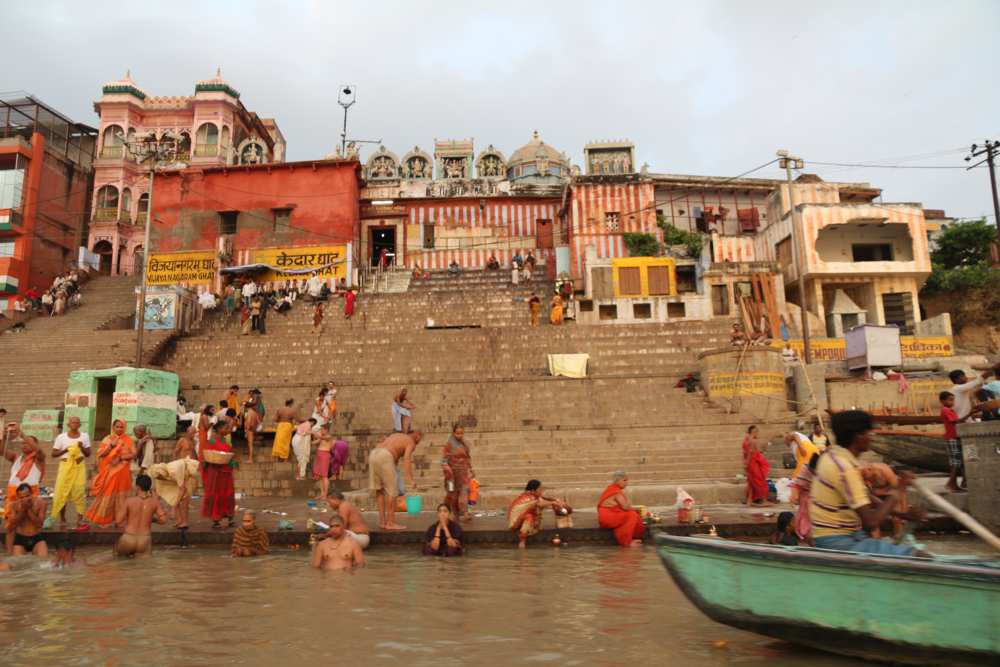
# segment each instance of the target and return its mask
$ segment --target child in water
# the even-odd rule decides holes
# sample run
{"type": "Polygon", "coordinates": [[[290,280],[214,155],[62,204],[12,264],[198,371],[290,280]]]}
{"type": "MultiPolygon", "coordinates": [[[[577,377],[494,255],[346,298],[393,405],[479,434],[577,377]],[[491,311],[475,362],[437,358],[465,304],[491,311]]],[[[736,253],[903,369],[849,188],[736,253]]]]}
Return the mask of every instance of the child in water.
{"type": "Polygon", "coordinates": [[[786,546],[799,546],[798,538],[795,532],[794,520],[795,516],[792,512],[784,511],[778,515],[775,532],[772,535],[769,540],[771,544],[778,544],[786,546]]]}

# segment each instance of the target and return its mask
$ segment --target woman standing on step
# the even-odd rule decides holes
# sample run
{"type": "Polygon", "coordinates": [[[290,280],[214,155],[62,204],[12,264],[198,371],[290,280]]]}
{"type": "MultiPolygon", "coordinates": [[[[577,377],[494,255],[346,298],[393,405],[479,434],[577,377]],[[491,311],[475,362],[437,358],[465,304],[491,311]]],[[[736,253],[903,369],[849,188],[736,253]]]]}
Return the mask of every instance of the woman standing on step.
{"type": "Polygon", "coordinates": [[[745,498],[746,504],[751,505],[769,504],[768,499],[768,489],[767,476],[769,472],[769,463],[764,455],[760,451],[757,426],[751,425],[748,429],[742,445],[743,465],[746,473],[747,483],[745,498]]]}
{"type": "Polygon", "coordinates": [[[453,425],[452,434],[443,448],[442,465],[446,495],[444,501],[455,517],[459,517],[464,521],[469,521],[472,517],[468,508],[468,495],[470,483],[475,476],[472,468],[470,448],[464,437],[464,427],[457,423],[453,425]]]}
{"type": "Polygon", "coordinates": [[[121,419],[115,419],[112,425],[112,433],[103,439],[97,452],[98,472],[92,483],[91,494],[95,499],[85,516],[92,523],[102,526],[106,526],[115,523],[117,518],[124,510],[125,501],[132,491],[132,481],[130,471],[130,461],[135,455],[134,443],[126,433],[126,422],[121,419]]]}
{"type": "Polygon", "coordinates": [[[234,461],[231,457],[228,463],[210,463],[204,460],[205,451],[232,452],[232,447],[225,441],[232,427],[228,418],[222,418],[214,426],[207,441],[201,451],[203,492],[201,515],[212,520],[214,529],[219,529],[221,520],[227,519],[229,528],[233,528],[233,517],[235,510],[235,492],[233,470],[234,461]]]}
{"type": "Polygon", "coordinates": [[[211,404],[207,404],[202,410],[199,416],[197,426],[196,454],[200,452],[200,448],[208,441],[208,433],[214,421],[215,410],[215,406],[211,404]]]}

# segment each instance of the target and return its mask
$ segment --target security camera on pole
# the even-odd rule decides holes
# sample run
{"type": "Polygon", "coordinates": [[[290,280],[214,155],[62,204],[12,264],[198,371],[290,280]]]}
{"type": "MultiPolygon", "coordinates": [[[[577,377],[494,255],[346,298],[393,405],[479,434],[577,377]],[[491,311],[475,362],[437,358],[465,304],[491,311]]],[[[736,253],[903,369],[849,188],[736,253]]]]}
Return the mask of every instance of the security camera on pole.
{"type": "Polygon", "coordinates": [[[801,243],[803,250],[803,259],[805,255],[805,240],[804,235],[796,206],[794,185],[792,175],[792,169],[800,170],[804,168],[804,162],[801,158],[790,156],[787,150],[778,150],[777,154],[779,161],[779,167],[786,170],[791,224],[791,234],[793,265],[796,269],[801,315],[801,326],[803,338],[803,360],[808,365],[812,360],[809,328],[808,323],[808,306],[807,291],[805,287],[805,263],[799,263],[799,242],[798,235],[801,231],[803,235],[801,243]]]}
{"type": "Polygon", "coordinates": [[[147,136],[131,141],[125,142],[127,152],[138,164],[149,163],[149,177],[148,204],[145,223],[143,249],[144,250],[139,299],[137,310],[137,335],[135,368],[143,368],[143,343],[145,323],[145,302],[147,287],[147,276],[149,260],[151,255],[150,240],[151,225],[153,217],[153,196],[154,180],[157,167],[171,166],[182,167],[187,165],[176,161],[180,137],[169,130],[159,138],[151,131],[147,136]]]}

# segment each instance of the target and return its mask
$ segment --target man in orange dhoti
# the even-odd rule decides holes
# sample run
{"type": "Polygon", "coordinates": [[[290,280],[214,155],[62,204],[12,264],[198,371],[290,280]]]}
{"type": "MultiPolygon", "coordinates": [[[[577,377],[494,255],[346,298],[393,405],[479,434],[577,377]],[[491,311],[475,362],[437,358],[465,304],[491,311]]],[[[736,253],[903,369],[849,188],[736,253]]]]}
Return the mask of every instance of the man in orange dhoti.
{"type": "Polygon", "coordinates": [[[597,508],[600,527],[614,530],[616,541],[622,546],[638,546],[642,544],[641,540],[645,528],[638,510],[631,506],[624,493],[628,480],[627,474],[623,471],[614,472],[612,483],[606,488],[599,499],[597,508]]]}
{"type": "Polygon", "coordinates": [[[132,489],[130,462],[135,456],[135,449],[133,441],[126,433],[126,422],[117,418],[112,425],[112,433],[103,439],[98,450],[98,472],[92,483],[91,491],[94,501],[86,514],[86,518],[97,525],[106,526],[116,522],[116,518],[124,509],[124,504],[132,489]]]}

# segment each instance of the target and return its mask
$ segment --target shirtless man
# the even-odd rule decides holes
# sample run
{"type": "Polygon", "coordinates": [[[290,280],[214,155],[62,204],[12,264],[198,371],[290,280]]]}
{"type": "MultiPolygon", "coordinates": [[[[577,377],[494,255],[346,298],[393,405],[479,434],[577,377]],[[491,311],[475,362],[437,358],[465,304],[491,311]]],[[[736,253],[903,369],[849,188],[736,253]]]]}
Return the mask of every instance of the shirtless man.
{"type": "Polygon", "coordinates": [[[16,499],[11,505],[8,529],[14,532],[12,551],[12,555],[17,556],[29,554],[44,558],[48,556],[47,544],[41,535],[46,513],[46,501],[32,495],[32,487],[26,483],[22,483],[16,489],[16,499]]]}
{"type": "Polygon", "coordinates": [[[331,571],[347,569],[364,566],[364,558],[361,546],[346,534],[343,519],[338,515],[333,515],[330,520],[330,526],[326,538],[317,544],[313,552],[311,564],[313,568],[331,571]]]}
{"type": "Polygon", "coordinates": [[[127,498],[120,514],[116,518],[116,524],[125,524],[125,530],[114,548],[114,554],[119,557],[148,557],[152,552],[151,529],[151,522],[165,523],[166,516],[160,505],[159,497],[151,493],[152,479],[145,474],[137,476],[138,495],[127,498]]]}
{"type": "Polygon", "coordinates": [[[342,492],[334,490],[329,493],[327,500],[330,508],[337,513],[342,519],[346,528],[347,535],[357,541],[362,549],[367,549],[370,543],[370,537],[369,530],[360,512],[356,506],[345,499],[342,492]]]}
{"type": "Polygon", "coordinates": [[[396,464],[402,458],[405,477],[409,487],[414,487],[412,458],[415,447],[420,442],[422,435],[418,430],[411,433],[393,433],[386,438],[369,453],[369,489],[374,492],[379,512],[379,527],[386,530],[404,530],[405,526],[395,523],[396,499],[398,495],[396,464]]]}
{"type": "Polygon", "coordinates": [[[197,429],[195,425],[191,425],[186,429],[184,433],[177,441],[172,456],[172,460],[194,457],[194,440],[196,435],[197,429]]]}

